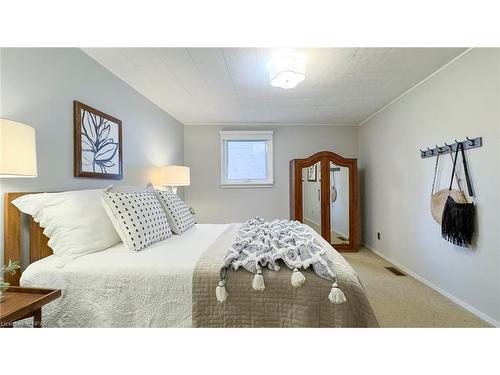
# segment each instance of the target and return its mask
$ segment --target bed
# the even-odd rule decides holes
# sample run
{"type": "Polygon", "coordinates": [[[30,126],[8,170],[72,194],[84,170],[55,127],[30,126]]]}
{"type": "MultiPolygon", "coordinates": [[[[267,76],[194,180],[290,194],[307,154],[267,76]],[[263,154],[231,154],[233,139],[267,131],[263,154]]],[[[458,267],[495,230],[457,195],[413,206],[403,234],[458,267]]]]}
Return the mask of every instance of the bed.
{"type": "MultiPolygon", "coordinates": [[[[131,252],[121,243],[104,250],[80,257],[62,267],[58,263],[55,255],[51,255],[40,227],[30,219],[30,257],[29,264],[20,277],[20,285],[62,289],[62,297],[46,306],[43,312],[45,326],[52,327],[377,327],[377,322],[365,292],[355,272],[339,253],[318,235],[318,239],[328,249],[328,253],[334,264],[340,284],[347,298],[347,302],[341,305],[330,304],[324,297],[330,287],[329,283],[306,270],[307,283],[297,291],[290,284],[291,270],[283,268],[278,272],[266,270],[266,292],[259,292],[251,289],[251,274],[242,269],[228,275],[229,300],[223,305],[216,300],[215,295],[221,259],[224,255],[224,249],[231,240],[241,224],[199,224],[185,233],[157,243],[140,252],[131,252]]],[[[20,193],[7,193],[5,199],[5,259],[16,259],[21,253],[21,213],[10,203],[20,193]]],[[[9,281],[16,285],[15,277],[9,281]]]]}

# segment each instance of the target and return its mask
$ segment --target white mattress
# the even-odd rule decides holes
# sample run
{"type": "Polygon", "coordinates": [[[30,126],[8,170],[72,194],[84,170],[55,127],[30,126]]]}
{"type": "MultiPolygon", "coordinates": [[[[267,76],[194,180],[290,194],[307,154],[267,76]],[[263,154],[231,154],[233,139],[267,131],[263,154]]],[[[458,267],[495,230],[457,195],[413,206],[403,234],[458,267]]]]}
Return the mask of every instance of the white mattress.
{"type": "Polygon", "coordinates": [[[138,252],[129,251],[122,243],[105,250],[80,257],[60,268],[57,257],[53,255],[33,263],[22,273],[21,286],[57,288],[62,290],[62,297],[44,307],[42,313],[43,323],[51,327],[190,327],[192,310],[192,276],[199,256],[219,237],[229,224],[197,224],[194,228],[181,235],[177,235],[138,252]]]}

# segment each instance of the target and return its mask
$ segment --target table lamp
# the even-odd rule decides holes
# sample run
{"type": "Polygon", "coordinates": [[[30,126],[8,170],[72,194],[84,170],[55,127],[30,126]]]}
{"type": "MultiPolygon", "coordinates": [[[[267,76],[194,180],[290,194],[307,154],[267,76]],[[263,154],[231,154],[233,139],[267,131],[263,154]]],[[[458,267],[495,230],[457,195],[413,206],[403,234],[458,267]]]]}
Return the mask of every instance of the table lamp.
{"type": "Polygon", "coordinates": [[[37,172],[36,151],[35,132],[34,128],[21,123],[0,118],[0,178],[37,177],[37,172]]]}
{"type": "Polygon", "coordinates": [[[160,185],[165,186],[170,186],[173,193],[176,194],[178,186],[190,186],[190,168],[185,166],[177,166],[173,165],[171,166],[165,166],[160,169],[160,185]]]}

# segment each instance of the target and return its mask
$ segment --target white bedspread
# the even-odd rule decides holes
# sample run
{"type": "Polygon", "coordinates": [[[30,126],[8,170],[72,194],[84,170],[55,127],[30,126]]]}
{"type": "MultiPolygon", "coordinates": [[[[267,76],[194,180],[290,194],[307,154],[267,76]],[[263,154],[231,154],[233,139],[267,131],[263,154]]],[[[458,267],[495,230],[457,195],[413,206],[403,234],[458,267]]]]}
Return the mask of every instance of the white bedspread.
{"type": "Polygon", "coordinates": [[[192,277],[197,261],[201,255],[219,236],[229,226],[226,224],[197,224],[193,229],[147,248],[139,252],[130,251],[121,243],[103,251],[86,255],[67,264],[62,268],[57,267],[57,259],[53,255],[31,264],[23,273],[21,279],[21,286],[57,288],[62,290],[62,296],[57,300],[45,306],[42,311],[43,323],[50,327],[190,327],[192,323],[192,277]]]}

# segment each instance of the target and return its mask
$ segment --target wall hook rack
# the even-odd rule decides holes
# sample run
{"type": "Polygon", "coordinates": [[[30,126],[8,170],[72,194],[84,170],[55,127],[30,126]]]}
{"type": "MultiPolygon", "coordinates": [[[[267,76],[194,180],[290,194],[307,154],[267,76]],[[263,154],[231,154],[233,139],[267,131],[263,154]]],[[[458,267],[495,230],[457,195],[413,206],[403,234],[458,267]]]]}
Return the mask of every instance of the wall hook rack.
{"type": "MultiPolygon", "coordinates": [[[[428,148],[425,150],[420,149],[421,159],[437,156],[438,154],[443,155],[441,154],[446,154],[450,152],[455,152],[457,148],[459,142],[455,139],[455,143],[450,144],[444,143],[444,146],[439,146],[437,145],[433,148],[426,147],[428,148]]],[[[465,150],[475,148],[482,147],[482,137],[472,138],[466,137],[466,140],[462,141],[465,150]]]]}

